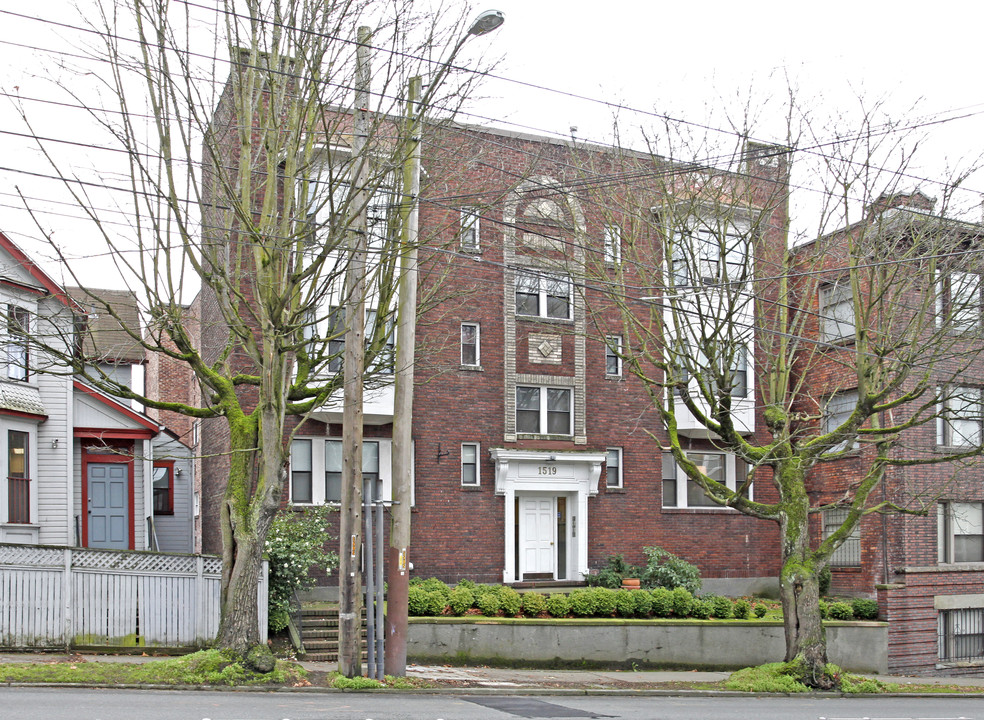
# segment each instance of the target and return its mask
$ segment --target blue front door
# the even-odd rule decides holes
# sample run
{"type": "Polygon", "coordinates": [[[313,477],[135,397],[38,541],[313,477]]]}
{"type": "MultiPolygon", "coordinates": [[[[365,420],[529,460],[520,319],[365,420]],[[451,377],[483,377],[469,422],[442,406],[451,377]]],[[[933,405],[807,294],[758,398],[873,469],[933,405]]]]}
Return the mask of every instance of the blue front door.
{"type": "Polygon", "coordinates": [[[128,486],[128,465],[119,463],[89,463],[88,468],[88,546],[94,548],[129,549],[128,486]]]}

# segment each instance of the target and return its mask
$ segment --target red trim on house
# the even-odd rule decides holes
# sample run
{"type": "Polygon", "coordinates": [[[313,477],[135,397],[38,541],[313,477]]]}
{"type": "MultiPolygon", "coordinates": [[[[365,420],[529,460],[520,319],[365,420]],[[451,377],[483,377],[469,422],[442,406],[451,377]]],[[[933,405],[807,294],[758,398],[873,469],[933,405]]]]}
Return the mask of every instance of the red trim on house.
{"type": "MultiPolygon", "coordinates": [[[[84,309],[77,303],[56,283],[4,234],[0,231],[0,247],[10,253],[17,262],[26,269],[31,276],[41,285],[44,291],[60,300],[65,306],[75,312],[85,314],[84,309]]],[[[26,289],[31,289],[35,292],[39,292],[37,288],[31,288],[27,286],[22,286],[26,289]]]]}
{"type": "Polygon", "coordinates": [[[128,546],[131,551],[135,549],[134,459],[133,454],[133,444],[129,443],[120,447],[129,455],[103,454],[92,454],[88,453],[84,443],[81,449],[81,475],[83,513],[82,532],[82,547],[88,547],[88,466],[89,462],[98,463],[126,463],[128,467],[128,513],[129,517],[128,538],[128,546]]]}
{"type": "Polygon", "coordinates": [[[157,434],[149,430],[137,429],[116,429],[94,428],[74,427],[74,436],[77,438],[108,439],[121,439],[125,440],[142,439],[151,439],[157,434]]]}
{"type": "MultiPolygon", "coordinates": [[[[167,468],[169,481],[168,490],[168,510],[159,512],[154,508],[153,515],[174,515],[174,500],[175,478],[174,460],[155,460],[153,466],[155,469],[161,467],[167,468]]],[[[149,484],[153,494],[153,476],[149,484]]]]}
{"type": "Polygon", "coordinates": [[[161,430],[161,426],[148,418],[138,413],[127,407],[120,402],[77,380],[73,381],[74,389],[84,393],[119,412],[125,415],[130,419],[139,424],[153,431],[155,434],[161,430]]]}
{"type": "Polygon", "coordinates": [[[29,419],[40,422],[43,422],[47,420],[49,416],[45,414],[37,414],[21,411],[6,409],[0,409],[0,415],[13,417],[17,417],[29,419]]]}

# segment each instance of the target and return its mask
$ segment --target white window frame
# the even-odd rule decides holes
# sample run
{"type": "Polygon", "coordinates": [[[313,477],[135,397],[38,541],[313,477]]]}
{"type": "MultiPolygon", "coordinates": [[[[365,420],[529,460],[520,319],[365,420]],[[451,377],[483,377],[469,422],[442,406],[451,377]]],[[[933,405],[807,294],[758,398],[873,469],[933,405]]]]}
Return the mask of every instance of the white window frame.
{"type": "Polygon", "coordinates": [[[957,334],[980,332],[982,327],[984,307],[984,285],[979,274],[956,270],[951,270],[944,273],[936,282],[936,326],[941,327],[948,323],[948,329],[957,334]]]}
{"type": "Polygon", "coordinates": [[[606,377],[623,377],[623,362],[622,358],[623,344],[623,339],[621,335],[608,335],[606,338],[605,348],[606,352],[605,359],[605,371],[606,377]],[[613,361],[615,371],[611,373],[613,361]]]}
{"type": "MultiPolygon", "coordinates": [[[[857,567],[861,565],[860,523],[858,523],[847,538],[832,554],[828,560],[831,567],[857,567]]],[[[824,540],[840,528],[846,519],[850,508],[832,508],[822,512],[822,534],[824,540]]]]}
{"type": "Polygon", "coordinates": [[[460,207],[459,216],[459,239],[461,251],[467,253],[477,253],[481,251],[480,236],[480,208],[472,206],[460,207]]]}
{"type": "Polygon", "coordinates": [[[618,265],[621,261],[622,232],[620,227],[615,225],[605,224],[603,232],[603,256],[604,262],[608,265],[618,265]]]}
{"type": "Polygon", "coordinates": [[[569,437],[573,435],[574,415],[574,388],[565,387],[530,385],[516,385],[516,433],[524,435],[548,435],[569,437]],[[554,411],[549,410],[549,398],[556,393],[565,393],[568,400],[568,408],[566,413],[568,418],[567,432],[549,432],[549,414],[554,411]],[[520,408],[520,393],[524,390],[537,390],[538,407],[536,411],[538,415],[538,429],[534,431],[520,429],[520,412],[533,412],[532,408],[520,408]]]}
{"type": "Polygon", "coordinates": [[[943,403],[943,407],[937,422],[937,444],[944,447],[973,447],[981,442],[984,423],[984,403],[982,399],[981,388],[963,386],[951,388],[943,403]]]}
{"type": "Polygon", "coordinates": [[[462,322],[460,328],[460,339],[461,343],[460,352],[460,365],[467,367],[480,367],[481,363],[481,330],[480,323],[474,322],[462,322]],[[474,328],[474,362],[466,362],[465,351],[467,346],[465,342],[465,328],[474,328]]]}
{"type": "MultiPolygon", "coordinates": [[[[310,505],[337,504],[337,502],[326,500],[326,487],[327,443],[332,442],[341,442],[341,437],[309,436],[295,436],[292,440],[289,476],[290,481],[289,494],[292,504],[304,506],[310,505]],[[300,501],[294,497],[294,443],[310,441],[311,453],[311,489],[312,498],[310,502],[300,501]]],[[[378,448],[378,472],[383,501],[392,500],[392,439],[381,438],[366,438],[364,444],[376,444],[378,448]]],[[[373,472],[372,467],[367,467],[372,455],[363,451],[363,472],[369,474],[373,472]]],[[[415,470],[411,462],[411,496],[415,497],[415,470]]]]}
{"type": "Polygon", "coordinates": [[[6,417],[0,428],[0,437],[2,444],[0,475],[0,523],[23,527],[39,525],[38,506],[38,425],[28,422],[19,422],[6,417]],[[26,445],[27,461],[25,465],[27,478],[16,478],[26,481],[28,494],[28,521],[24,523],[12,523],[10,519],[11,509],[9,505],[11,476],[9,464],[9,440],[11,431],[22,433],[26,436],[26,445]]]}
{"type": "MultiPolygon", "coordinates": [[[[851,389],[832,394],[825,399],[821,424],[821,431],[825,434],[834,430],[847,419],[857,406],[858,398],[858,389],[851,389]]],[[[847,439],[830,450],[831,453],[858,449],[860,445],[856,437],[852,443],[851,439],[847,439]]]]}
{"type": "Polygon", "coordinates": [[[515,307],[516,315],[522,317],[534,317],[558,320],[573,320],[573,290],[570,278],[564,275],[534,271],[517,270],[515,277],[515,307]],[[550,291],[558,289],[555,284],[562,284],[566,286],[566,315],[552,314],[550,310],[550,298],[558,298],[562,296],[550,291]],[[534,296],[537,307],[536,313],[520,312],[520,294],[527,296],[534,296]]]}
{"type": "Polygon", "coordinates": [[[11,302],[6,307],[5,325],[6,331],[6,346],[7,378],[14,381],[27,382],[31,377],[31,357],[29,337],[31,333],[32,315],[31,310],[11,302]],[[16,333],[12,328],[15,322],[21,327],[16,333]]]}
{"type": "Polygon", "coordinates": [[[841,342],[854,339],[856,331],[856,322],[852,289],[847,279],[821,286],[818,291],[819,295],[818,299],[820,339],[825,342],[841,342]]]}
{"type": "Polygon", "coordinates": [[[942,564],[959,563],[984,563],[984,502],[964,502],[946,501],[938,503],[938,562],[942,564]]]}
{"type": "Polygon", "coordinates": [[[724,231],[724,256],[722,265],[720,230],[703,226],[674,233],[667,263],[668,278],[669,284],[675,287],[695,287],[748,281],[750,273],[747,268],[750,258],[750,245],[749,238],[732,227],[724,231]]]}
{"type": "Polygon", "coordinates": [[[480,443],[474,442],[461,443],[460,460],[461,458],[461,485],[464,487],[479,487],[481,484],[481,460],[480,443]],[[474,470],[474,481],[466,481],[466,467],[472,466],[474,470]],[[473,452],[473,462],[466,464],[466,448],[473,452]]]}
{"type": "MultiPolygon", "coordinates": [[[[733,508],[728,508],[708,500],[706,504],[691,504],[687,493],[692,483],[695,494],[703,492],[686,474],[677,464],[671,453],[664,453],[662,465],[662,507],[673,509],[712,509],[733,511],[733,508]],[[667,504],[668,488],[672,486],[675,504],[667,504]]],[[[723,458],[724,483],[730,490],[736,491],[738,484],[737,473],[739,466],[745,467],[745,462],[739,462],[735,455],[723,452],[690,450],[686,452],[691,461],[705,460],[707,455],[723,458]]],[[[750,484],[748,498],[752,497],[752,488],[750,484]]]]}
{"type": "Polygon", "coordinates": [[[606,450],[606,487],[610,489],[624,489],[624,484],[623,460],[624,456],[622,447],[608,447],[606,450]],[[613,468],[615,477],[613,483],[613,468]],[[615,463],[610,462],[614,457],[615,463]]]}

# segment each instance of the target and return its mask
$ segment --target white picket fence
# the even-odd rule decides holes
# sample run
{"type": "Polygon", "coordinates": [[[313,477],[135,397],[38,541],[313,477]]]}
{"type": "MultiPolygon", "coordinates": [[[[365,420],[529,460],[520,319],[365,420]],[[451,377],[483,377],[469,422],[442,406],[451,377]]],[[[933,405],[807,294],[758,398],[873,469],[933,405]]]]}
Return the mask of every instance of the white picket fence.
{"type": "MultiPolygon", "coordinates": [[[[220,587],[221,559],[212,556],[110,551],[90,549],[0,544],[0,648],[63,648],[85,646],[129,647],[138,646],[190,647],[207,645],[217,634],[220,615],[220,587]]],[[[267,640],[267,570],[265,561],[258,589],[261,640],[267,640]]]]}

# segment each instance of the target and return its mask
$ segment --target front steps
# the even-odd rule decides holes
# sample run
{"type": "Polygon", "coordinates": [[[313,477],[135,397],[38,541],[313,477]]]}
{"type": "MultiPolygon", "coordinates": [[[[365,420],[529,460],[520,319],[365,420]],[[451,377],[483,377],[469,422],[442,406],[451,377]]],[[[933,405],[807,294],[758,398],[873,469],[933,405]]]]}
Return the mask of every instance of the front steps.
{"type": "MultiPolygon", "coordinates": [[[[339,622],[337,605],[327,606],[319,603],[318,606],[303,607],[301,611],[301,638],[306,653],[302,658],[307,661],[328,662],[338,662],[339,622]]],[[[366,640],[367,636],[365,615],[363,611],[362,622],[361,642],[362,648],[362,661],[367,662],[366,640]]]]}

